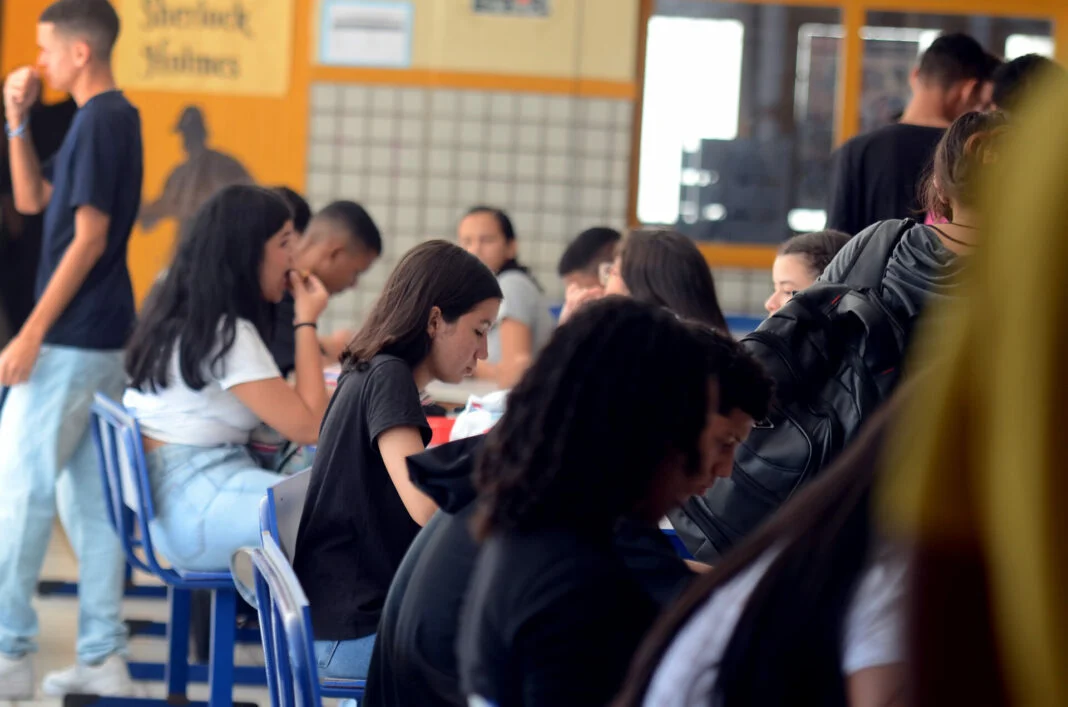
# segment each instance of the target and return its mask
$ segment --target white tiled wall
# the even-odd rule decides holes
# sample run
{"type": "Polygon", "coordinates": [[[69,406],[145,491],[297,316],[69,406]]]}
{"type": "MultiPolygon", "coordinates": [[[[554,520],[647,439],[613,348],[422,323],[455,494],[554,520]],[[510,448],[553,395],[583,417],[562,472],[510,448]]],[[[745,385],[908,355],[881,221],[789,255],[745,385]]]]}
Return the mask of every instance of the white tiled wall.
{"type": "Polygon", "coordinates": [[[773,290],[770,270],[757,270],[737,268],[714,268],[712,272],[721,309],[728,315],[737,315],[762,318],[767,314],[764,308],[764,303],[773,290]]]}
{"type": "Polygon", "coordinates": [[[432,238],[454,239],[456,223],[468,207],[482,202],[505,209],[513,220],[520,243],[520,260],[531,268],[553,299],[563,296],[555,267],[566,243],[584,228],[596,225],[625,226],[633,104],[629,101],[504,92],[322,84],[312,86],[307,191],[313,209],[336,199],[352,199],[364,205],[382,230],[385,254],[354,291],[332,300],[323,328],[355,327],[363,318],[399,256],[419,242],[432,238]]]}

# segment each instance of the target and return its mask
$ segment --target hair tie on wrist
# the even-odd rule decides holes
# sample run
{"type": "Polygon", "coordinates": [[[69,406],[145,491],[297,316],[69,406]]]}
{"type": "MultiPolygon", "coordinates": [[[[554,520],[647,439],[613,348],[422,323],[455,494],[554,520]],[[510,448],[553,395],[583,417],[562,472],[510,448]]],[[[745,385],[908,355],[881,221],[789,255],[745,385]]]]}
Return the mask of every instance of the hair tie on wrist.
{"type": "Polygon", "coordinates": [[[302,323],[297,323],[293,325],[294,332],[295,331],[303,327],[309,327],[317,330],[317,322],[300,322],[302,323]]]}

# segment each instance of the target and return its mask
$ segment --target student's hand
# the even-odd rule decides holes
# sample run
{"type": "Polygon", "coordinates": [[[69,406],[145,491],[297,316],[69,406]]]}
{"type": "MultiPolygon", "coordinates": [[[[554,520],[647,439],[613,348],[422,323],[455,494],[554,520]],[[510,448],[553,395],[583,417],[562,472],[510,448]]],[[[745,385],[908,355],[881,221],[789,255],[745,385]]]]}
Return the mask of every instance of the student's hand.
{"type": "Polygon", "coordinates": [[[575,284],[571,284],[567,289],[565,297],[565,303],[560,316],[559,323],[563,324],[579,309],[587,303],[603,297],[605,293],[602,287],[584,288],[575,284]]]}
{"type": "Polygon", "coordinates": [[[4,85],[4,102],[7,122],[13,128],[22,124],[31,107],[36,101],[40,92],[40,80],[35,68],[31,66],[26,66],[15,70],[7,78],[4,85]]]}
{"type": "Polygon", "coordinates": [[[0,354],[0,386],[13,386],[27,382],[31,375],[40,351],[41,342],[28,335],[20,334],[10,341],[0,354]]]}
{"type": "Polygon", "coordinates": [[[315,276],[311,274],[304,277],[296,270],[292,270],[288,273],[290,288],[294,297],[296,323],[317,322],[327,304],[329,294],[322,282],[315,276]]]}

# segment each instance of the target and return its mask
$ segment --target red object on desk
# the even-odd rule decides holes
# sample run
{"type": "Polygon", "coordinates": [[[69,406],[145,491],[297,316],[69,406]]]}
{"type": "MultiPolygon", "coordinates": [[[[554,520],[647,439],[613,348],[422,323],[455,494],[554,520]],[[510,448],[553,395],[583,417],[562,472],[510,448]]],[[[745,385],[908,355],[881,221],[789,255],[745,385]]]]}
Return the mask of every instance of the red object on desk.
{"type": "Polygon", "coordinates": [[[428,416],[427,419],[432,431],[432,437],[429,446],[433,447],[443,444],[448,443],[452,429],[455,423],[455,418],[442,417],[438,416],[428,416]]]}

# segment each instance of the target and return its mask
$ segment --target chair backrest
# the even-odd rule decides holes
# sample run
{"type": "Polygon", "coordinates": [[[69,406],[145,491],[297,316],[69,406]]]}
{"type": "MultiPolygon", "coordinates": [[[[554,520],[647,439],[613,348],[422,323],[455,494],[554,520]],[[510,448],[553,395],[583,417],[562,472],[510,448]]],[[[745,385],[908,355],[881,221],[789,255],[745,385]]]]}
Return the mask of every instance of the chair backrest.
{"type": "Polygon", "coordinates": [[[122,405],[101,394],[96,394],[91,409],[91,431],[97,451],[98,461],[110,521],[118,533],[128,561],[135,567],[167,580],[178,578],[173,570],[163,567],[152,545],[148,524],[154,517],[151,489],[140,430],[137,422],[122,405]],[[144,560],[134,551],[138,546],[143,549],[144,560]]]}
{"type": "Polygon", "coordinates": [[[273,707],[321,707],[321,694],[314,649],[310,612],[307,599],[289,562],[271,536],[265,532],[262,548],[244,548],[235,555],[231,568],[232,575],[244,595],[249,589],[239,585],[253,583],[268,676],[268,687],[273,707]]]}
{"type": "Polygon", "coordinates": [[[260,505],[260,533],[267,533],[273,539],[287,559],[292,562],[299,527],[311,477],[310,470],[304,470],[286,478],[269,489],[260,505]]]}

